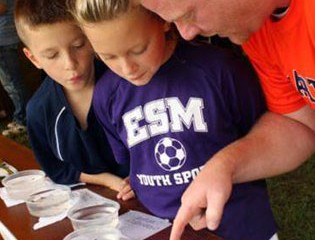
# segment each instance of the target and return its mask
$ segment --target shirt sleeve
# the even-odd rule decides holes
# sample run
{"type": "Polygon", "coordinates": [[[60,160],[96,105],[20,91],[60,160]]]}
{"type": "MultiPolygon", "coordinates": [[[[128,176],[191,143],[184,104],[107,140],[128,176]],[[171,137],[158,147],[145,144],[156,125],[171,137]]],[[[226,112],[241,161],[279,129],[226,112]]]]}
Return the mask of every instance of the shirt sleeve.
{"type": "Polygon", "coordinates": [[[54,155],[53,149],[48,140],[48,136],[46,130],[45,125],[48,125],[39,108],[33,105],[32,100],[27,106],[27,125],[29,138],[33,151],[35,155],[36,159],[45,173],[55,182],[61,184],[70,184],[78,182],[80,176],[80,172],[75,169],[72,165],[66,162],[61,160],[54,155]]]}
{"type": "Polygon", "coordinates": [[[113,152],[115,158],[118,163],[123,164],[128,164],[130,159],[129,151],[128,150],[121,140],[118,134],[115,129],[117,128],[114,123],[115,121],[111,115],[110,104],[111,101],[110,90],[112,86],[108,85],[102,87],[102,81],[100,80],[96,85],[94,92],[93,103],[94,110],[96,115],[106,134],[109,143],[113,152]]]}
{"type": "Polygon", "coordinates": [[[243,45],[243,48],[249,58],[259,77],[261,84],[266,100],[268,108],[270,111],[281,114],[284,114],[296,111],[305,105],[306,103],[301,96],[297,91],[292,83],[289,78],[283,71],[279,65],[280,64],[275,55],[276,53],[269,48],[263,40],[258,38],[258,36],[253,36],[247,43],[243,45]]]}
{"type": "Polygon", "coordinates": [[[262,91],[257,77],[254,71],[248,61],[243,57],[236,56],[233,58],[229,59],[230,63],[228,62],[227,70],[222,75],[224,79],[222,79],[222,90],[224,97],[226,101],[226,106],[228,107],[234,122],[237,127],[239,131],[240,135],[245,135],[255,123],[260,116],[266,111],[266,106],[262,91]]]}

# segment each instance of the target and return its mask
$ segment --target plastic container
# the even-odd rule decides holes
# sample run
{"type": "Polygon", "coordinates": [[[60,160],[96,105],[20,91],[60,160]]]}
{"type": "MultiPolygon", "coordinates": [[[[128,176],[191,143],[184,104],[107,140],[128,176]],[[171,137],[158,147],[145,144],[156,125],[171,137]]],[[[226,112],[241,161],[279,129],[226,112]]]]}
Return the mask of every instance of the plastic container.
{"type": "Polygon", "coordinates": [[[68,211],[68,217],[71,221],[74,230],[81,229],[86,227],[95,226],[99,226],[115,228],[118,225],[119,221],[118,217],[118,213],[120,206],[117,202],[105,202],[98,205],[89,206],[81,208],[79,206],[75,206],[68,211]]]}
{"type": "Polygon", "coordinates": [[[26,204],[29,211],[31,215],[38,217],[47,217],[57,215],[62,213],[69,209],[70,205],[71,191],[70,187],[62,185],[55,184],[51,184],[40,191],[34,193],[26,200],[26,204]]]}
{"type": "Polygon", "coordinates": [[[14,174],[10,175],[6,177],[2,180],[2,184],[5,188],[9,197],[10,198],[20,200],[25,200],[33,193],[37,191],[42,187],[45,186],[45,174],[43,171],[39,170],[23,170],[25,171],[20,171],[14,174]]]}
{"type": "Polygon", "coordinates": [[[128,238],[124,237],[117,228],[113,228],[109,227],[106,228],[97,226],[98,227],[91,227],[78,230],[74,231],[66,236],[63,240],[92,240],[90,239],[97,240],[128,240],[128,238]]]}

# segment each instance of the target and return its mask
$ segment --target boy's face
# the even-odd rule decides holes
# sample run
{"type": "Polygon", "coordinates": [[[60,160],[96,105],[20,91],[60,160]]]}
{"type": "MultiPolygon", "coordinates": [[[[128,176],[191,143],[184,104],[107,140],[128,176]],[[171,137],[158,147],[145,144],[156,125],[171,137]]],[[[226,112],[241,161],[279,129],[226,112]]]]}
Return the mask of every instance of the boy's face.
{"type": "Polygon", "coordinates": [[[164,62],[168,59],[172,52],[167,43],[165,37],[165,32],[169,30],[169,25],[154,18],[146,12],[136,9],[113,20],[85,25],[83,25],[83,29],[90,41],[95,51],[106,65],[114,72],[138,87],[149,83],[152,77],[164,62]]]}
{"type": "Polygon", "coordinates": [[[33,63],[36,67],[42,69],[53,79],[64,87],[67,91],[79,91],[89,84],[94,80],[93,55],[93,51],[87,39],[79,28],[70,22],[62,22],[49,25],[38,26],[34,29],[25,28],[25,33],[28,45],[28,48],[24,48],[24,53],[33,63]]]}

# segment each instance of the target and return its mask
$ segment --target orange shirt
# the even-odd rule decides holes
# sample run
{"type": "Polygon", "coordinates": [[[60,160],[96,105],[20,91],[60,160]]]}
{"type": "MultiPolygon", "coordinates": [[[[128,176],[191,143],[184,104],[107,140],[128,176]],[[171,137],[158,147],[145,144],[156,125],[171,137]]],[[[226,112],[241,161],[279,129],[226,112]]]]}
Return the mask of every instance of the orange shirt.
{"type": "Polygon", "coordinates": [[[313,27],[315,20],[309,15],[315,12],[315,0],[291,0],[290,6],[287,13],[281,20],[275,21],[268,19],[260,30],[252,35],[250,39],[242,47],[250,59],[260,78],[262,87],[264,91],[268,107],[271,111],[283,114],[296,111],[307,104],[315,110],[315,41],[314,43],[315,29],[313,27]],[[309,31],[313,28],[313,32],[309,31]]]}

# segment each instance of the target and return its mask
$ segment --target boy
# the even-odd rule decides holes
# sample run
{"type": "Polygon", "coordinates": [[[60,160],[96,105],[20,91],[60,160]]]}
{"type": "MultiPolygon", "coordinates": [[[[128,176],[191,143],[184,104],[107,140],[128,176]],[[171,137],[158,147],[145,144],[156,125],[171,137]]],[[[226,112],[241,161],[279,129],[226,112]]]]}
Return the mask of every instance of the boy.
{"type": "MultiPolygon", "coordinates": [[[[171,26],[143,8],[128,5],[128,1],[96,1],[73,1],[72,10],[97,54],[112,71],[107,71],[96,85],[93,103],[97,114],[106,132],[116,158],[121,163],[131,162],[130,182],[139,200],[154,214],[163,218],[174,219],[180,204],[180,200],[184,191],[202,169],[212,155],[230,143],[246,134],[252,125],[265,109],[258,83],[246,64],[240,59],[212,46],[196,46],[179,42],[171,35],[171,26]]],[[[221,225],[215,233],[225,239],[234,240],[270,239],[277,231],[269,204],[264,180],[233,186],[233,193],[225,208],[221,225]]],[[[125,195],[120,192],[119,197],[125,195]]]]}
{"type": "Polygon", "coordinates": [[[106,186],[118,191],[123,187],[128,190],[128,196],[132,196],[132,192],[125,181],[120,177],[126,177],[128,173],[127,165],[121,167],[115,163],[111,150],[93,111],[91,104],[95,80],[104,70],[93,65],[94,56],[91,46],[79,27],[75,23],[71,15],[66,9],[66,0],[51,1],[47,0],[16,0],[15,19],[18,33],[26,46],[23,50],[28,59],[38,68],[43,70],[49,75],[27,105],[27,125],[30,139],[36,158],[43,169],[52,180],[58,183],[67,184],[74,183],[78,181],[106,186]]]}

